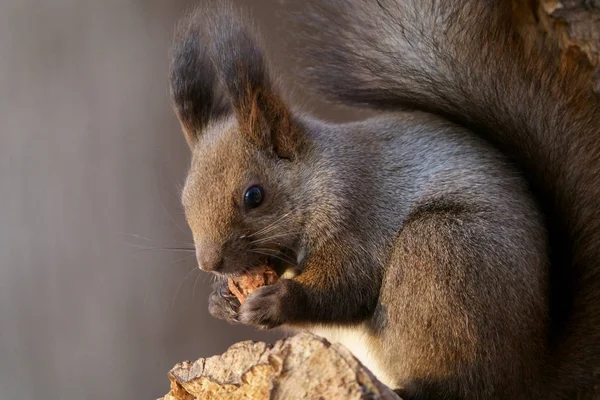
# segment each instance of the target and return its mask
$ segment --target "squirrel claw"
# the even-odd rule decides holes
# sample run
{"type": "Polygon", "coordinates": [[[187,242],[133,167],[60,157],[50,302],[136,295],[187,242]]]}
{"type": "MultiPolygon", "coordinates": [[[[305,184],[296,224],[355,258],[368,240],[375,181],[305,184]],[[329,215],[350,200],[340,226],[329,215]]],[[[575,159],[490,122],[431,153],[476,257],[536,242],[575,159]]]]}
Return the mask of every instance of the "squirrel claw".
{"type": "Polygon", "coordinates": [[[227,286],[227,282],[223,283],[219,283],[209,297],[209,312],[213,317],[224,320],[230,323],[234,324],[241,323],[238,315],[240,304],[239,300],[230,292],[227,286]]]}
{"type": "Polygon", "coordinates": [[[272,285],[262,287],[251,293],[243,304],[239,307],[239,318],[242,324],[252,325],[262,329],[272,329],[286,322],[286,317],[284,314],[284,302],[286,291],[285,285],[281,281],[272,285]]]}

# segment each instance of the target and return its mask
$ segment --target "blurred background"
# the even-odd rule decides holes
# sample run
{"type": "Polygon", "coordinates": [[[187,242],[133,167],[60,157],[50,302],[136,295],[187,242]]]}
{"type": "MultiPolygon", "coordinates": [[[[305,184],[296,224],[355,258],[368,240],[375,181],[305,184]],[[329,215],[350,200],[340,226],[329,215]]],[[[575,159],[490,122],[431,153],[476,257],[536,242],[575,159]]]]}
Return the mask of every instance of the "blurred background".
{"type": "MultiPolygon", "coordinates": [[[[170,106],[167,83],[168,51],[175,23],[195,2],[174,0],[44,0],[0,0],[0,399],[153,399],[168,392],[168,372],[175,363],[221,353],[234,342],[246,339],[274,340],[278,334],[269,335],[212,319],[206,310],[210,278],[197,269],[193,253],[159,250],[168,247],[188,247],[191,240],[178,198],[188,163],[188,150],[170,106]]],[[[291,5],[277,0],[244,1],[253,12],[275,59],[287,53],[285,24],[276,14],[291,5]]],[[[321,114],[334,119],[346,118],[343,112],[320,107],[321,114]]],[[[286,77],[289,65],[282,61],[278,69],[286,77]]],[[[298,93],[305,105],[313,106],[312,100],[298,93]]]]}

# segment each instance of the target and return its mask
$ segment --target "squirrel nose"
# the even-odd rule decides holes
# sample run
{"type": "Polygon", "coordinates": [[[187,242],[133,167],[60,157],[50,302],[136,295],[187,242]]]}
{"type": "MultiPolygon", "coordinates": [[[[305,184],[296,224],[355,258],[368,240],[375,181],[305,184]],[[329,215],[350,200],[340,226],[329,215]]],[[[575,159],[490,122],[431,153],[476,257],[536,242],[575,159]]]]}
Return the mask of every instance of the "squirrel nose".
{"type": "Polygon", "coordinates": [[[221,247],[214,243],[203,243],[196,246],[196,255],[198,264],[201,269],[205,271],[210,272],[216,271],[221,268],[222,264],[222,260],[220,248],[221,247]]]}

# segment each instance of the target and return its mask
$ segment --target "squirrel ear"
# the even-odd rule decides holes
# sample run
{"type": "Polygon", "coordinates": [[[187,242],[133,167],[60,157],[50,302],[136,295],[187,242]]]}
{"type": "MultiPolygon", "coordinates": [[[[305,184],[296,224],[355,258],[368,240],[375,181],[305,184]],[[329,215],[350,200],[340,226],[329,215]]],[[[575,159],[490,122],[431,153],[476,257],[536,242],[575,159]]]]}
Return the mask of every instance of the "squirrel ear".
{"type": "Polygon", "coordinates": [[[257,37],[247,21],[225,0],[219,3],[209,18],[211,43],[210,56],[228,94],[242,131],[260,146],[273,149],[281,158],[295,158],[299,148],[299,129],[292,123],[289,110],[274,88],[268,73],[268,67],[263,52],[258,43],[257,37]]]}
{"type": "Polygon", "coordinates": [[[209,57],[208,50],[203,44],[203,31],[200,25],[201,20],[199,9],[178,24],[171,50],[171,62],[169,74],[170,91],[175,112],[181,124],[188,144],[192,147],[207,124],[212,120],[217,119],[231,112],[231,105],[225,96],[224,91],[217,78],[216,71],[209,57]]]}

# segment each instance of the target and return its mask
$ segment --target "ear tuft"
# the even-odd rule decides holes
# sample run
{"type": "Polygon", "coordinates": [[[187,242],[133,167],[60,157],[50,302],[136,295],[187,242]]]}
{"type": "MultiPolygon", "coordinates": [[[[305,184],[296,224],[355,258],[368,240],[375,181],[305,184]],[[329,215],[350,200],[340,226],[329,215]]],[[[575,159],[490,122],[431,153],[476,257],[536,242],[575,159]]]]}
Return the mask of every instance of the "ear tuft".
{"type": "Polygon", "coordinates": [[[298,146],[298,134],[292,125],[289,111],[284,101],[278,94],[269,75],[269,69],[258,36],[249,21],[227,1],[220,1],[218,6],[212,8],[209,20],[210,57],[228,95],[241,128],[244,133],[261,146],[271,148],[282,158],[293,158],[296,154],[298,146]]]}
{"type": "Polygon", "coordinates": [[[231,107],[218,80],[216,71],[209,57],[208,50],[204,44],[206,40],[206,36],[201,28],[201,10],[198,9],[178,24],[171,51],[171,61],[169,75],[170,91],[175,111],[182,127],[189,145],[193,146],[202,131],[210,121],[230,113],[231,107]]]}
{"type": "Polygon", "coordinates": [[[172,51],[172,59],[170,71],[170,87],[175,110],[191,147],[210,121],[234,112],[242,133],[246,135],[259,146],[275,151],[281,158],[294,158],[299,148],[299,131],[293,127],[288,109],[274,87],[270,78],[265,57],[256,34],[248,20],[226,0],[209,0],[179,24],[172,51]]]}

